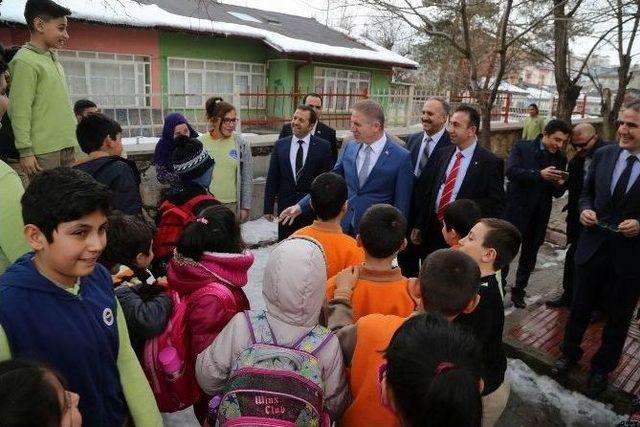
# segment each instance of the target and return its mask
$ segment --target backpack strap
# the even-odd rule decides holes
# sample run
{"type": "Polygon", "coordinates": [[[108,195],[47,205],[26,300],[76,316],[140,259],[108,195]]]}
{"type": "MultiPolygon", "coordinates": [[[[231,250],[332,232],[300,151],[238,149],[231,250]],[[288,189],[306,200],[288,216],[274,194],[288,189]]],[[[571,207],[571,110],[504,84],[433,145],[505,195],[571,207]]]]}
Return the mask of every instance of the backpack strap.
{"type": "Polygon", "coordinates": [[[266,311],[252,311],[248,310],[244,312],[246,318],[252,341],[252,344],[260,343],[278,345],[277,341],[268,321],[266,311]]]}
{"type": "Polygon", "coordinates": [[[193,208],[198,204],[203,201],[208,200],[214,200],[214,197],[207,193],[197,195],[182,205],[176,207],[184,212],[188,214],[188,218],[195,217],[195,215],[193,212],[193,208]]]}
{"type": "Polygon", "coordinates": [[[333,332],[323,326],[317,325],[297,342],[291,346],[292,348],[304,351],[315,356],[333,336],[333,332]]]}

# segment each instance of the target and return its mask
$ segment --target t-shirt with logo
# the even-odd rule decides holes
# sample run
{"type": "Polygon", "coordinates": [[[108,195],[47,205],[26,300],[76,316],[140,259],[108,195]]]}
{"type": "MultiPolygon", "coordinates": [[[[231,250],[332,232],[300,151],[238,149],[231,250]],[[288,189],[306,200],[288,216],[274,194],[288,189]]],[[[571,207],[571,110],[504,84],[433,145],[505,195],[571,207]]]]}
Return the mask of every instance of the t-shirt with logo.
{"type": "Polygon", "coordinates": [[[237,176],[238,158],[239,154],[236,145],[234,135],[224,138],[214,140],[209,133],[200,136],[199,138],[208,152],[215,161],[212,180],[209,188],[211,193],[222,203],[237,203],[237,176]]]}

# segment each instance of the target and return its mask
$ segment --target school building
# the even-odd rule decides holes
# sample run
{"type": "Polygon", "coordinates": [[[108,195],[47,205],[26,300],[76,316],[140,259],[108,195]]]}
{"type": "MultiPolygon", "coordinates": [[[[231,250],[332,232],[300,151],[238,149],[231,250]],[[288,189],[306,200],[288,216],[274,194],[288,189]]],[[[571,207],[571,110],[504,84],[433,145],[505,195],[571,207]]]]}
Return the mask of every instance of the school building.
{"type": "MultiPolygon", "coordinates": [[[[348,116],[349,107],[357,100],[393,88],[392,67],[417,68],[417,63],[366,40],[350,36],[343,31],[327,27],[315,19],[199,0],[118,1],[90,0],[83,2],[58,0],[72,10],[68,30],[70,38],[64,49],[57,52],[64,67],[73,101],[83,98],[94,100],[105,113],[112,116],[123,125],[125,136],[151,136],[160,134],[163,116],[173,111],[181,111],[202,130],[205,124],[203,106],[208,97],[215,95],[231,102],[239,109],[244,131],[261,132],[278,129],[284,121],[289,120],[296,103],[302,102],[301,94],[312,91],[325,95],[324,121],[337,125],[348,116]]],[[[5,0],[0,5],[0,43],[6,47],[25,43],[28,39],[23,13],[25,0],[5,0]]]]}

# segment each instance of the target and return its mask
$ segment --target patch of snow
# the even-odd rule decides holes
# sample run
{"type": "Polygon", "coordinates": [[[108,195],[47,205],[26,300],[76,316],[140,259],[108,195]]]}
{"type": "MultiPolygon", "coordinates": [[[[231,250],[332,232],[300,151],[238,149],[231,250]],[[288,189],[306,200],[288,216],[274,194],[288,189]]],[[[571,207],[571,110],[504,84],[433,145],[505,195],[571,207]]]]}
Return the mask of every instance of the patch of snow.
{"type": "MultiPolygon", "coordinates": [[[[371,49],[338,47],[290,37],[271,31],[244,25],[184,16],[171,13],[153,4],[144,4],[131,0],[120,0],[116,2],[107,2],[103,0],[58,0],[58,3],[72,10],[72,18],[96,22],[139,27],[162,28],[171,28],[206,33],[255,38],[260,40],[280,52],[332,57],[342,57],[388,63],[416,68],[418,63],[368,41],[365,45],[371,49]]],[[[26,0],[13,0],[0,3],[0,20],[25,24],[23,13],[26,0]]]]}
{"type": "Polygon", "coordinates": [[[145,137],[139,136],[137,137],[126,137],[122,138],[122,144],[126,146],[127,145],[153,144],[155,145],[159,141],[159,137],[145,137]]]}
{"type": "Polygon", "coordinates": [[[269,255],[274,246],[261,248],[252,250],[254,257],[254,262],[248,273],[249,278],[248,283],[243,289],[248,297],[250,304],[251,310],[265,310],[265,305],[262,293],[262,287],[264,272],[269,255]]]}
{"type": "Polygon", "coordinates": [[[186,408],[186,409],[172,413],[162,413],[163,423],[164,427],[200,427],[201,425],[197,420],[193,411],[193,407],[186,408]]]}
{"type": "Polygon", "coordinates": [[[537,374],[521,360],[515,359],[509,359],[507,373],[512,392],[518,394],[522,399],[527,401],[556,407],[559,411],[563,421],[568,426],[609,426],[613,425],[627,418],[614,413],[610,407],[600,402],[592,400],[577,392],[570,391],[564,388],[551,378],[537,374]]]}
{"type": "Polygon", "coordinates": [[[539,269],[545,269],[551,267],[559,265],[555,262],[546,262],[539,266],[539,269]]]}
{"type": "Polygon", "coordinates": [[[242,236],[246,244],[250,247],[263,246],[274,243],[277,239],[277,222],[275,221],[271,222],[262,217],[256,220],[249,221],[241,225],[242,236]]]}

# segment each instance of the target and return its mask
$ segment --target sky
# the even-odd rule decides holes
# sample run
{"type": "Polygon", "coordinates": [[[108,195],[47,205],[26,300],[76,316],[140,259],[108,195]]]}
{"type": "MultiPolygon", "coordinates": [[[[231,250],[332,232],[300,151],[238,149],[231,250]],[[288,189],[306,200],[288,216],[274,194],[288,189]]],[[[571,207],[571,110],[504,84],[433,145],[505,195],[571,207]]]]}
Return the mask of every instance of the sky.
{"type": "MultiPolygon", "coordinates": [[[[267,10],[284,13],[294,14],[309,17],[314,17],[319,21],[325,23],[327,15],[326,11],[327,7],[327,2],[331,3],[330,10],[330,20],[340,14],[342,10],[340,6],[345,0],[271,0],[267,1],[263,0],[220,0],[224,3],[267,10]]],[[[571,48],[576,55],[583,56],[587,54],[593,44],[594,40],[585,37],[576,39],[572,44],[571,48]]],[[[365,16],[362,16],[367,13],[360,8],[355,7],[356,10],[350,11],[354,16],[355,31],[359,33],[364,29],[367,21],[365,16]]],[[[616,51],[612,48],[606,46],[598,50],[599,54],[609,58],[610,65],[614,66],[618,63],[616,51]]],[[[636,39],[632,54],[634,56],[633,63],[640,63],[640,39],[636,39]]]]}

